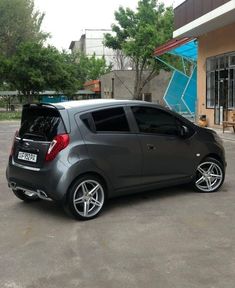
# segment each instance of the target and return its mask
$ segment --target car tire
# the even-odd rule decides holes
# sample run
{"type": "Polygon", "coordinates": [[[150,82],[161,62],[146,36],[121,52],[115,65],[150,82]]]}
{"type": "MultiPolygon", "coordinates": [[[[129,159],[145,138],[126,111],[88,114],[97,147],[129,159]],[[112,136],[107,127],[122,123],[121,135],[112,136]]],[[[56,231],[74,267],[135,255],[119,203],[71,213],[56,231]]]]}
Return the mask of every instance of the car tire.
{"type": "Polygon", "coordinates": [[[219,189],[222,185],[224,181],[225,173],[224,168],[220,161],[217,160],[211,157],[207,157],[198,165],[193,183],[194,188],[199,192],[206,193],[210,193],[218,191],[219,189]]]}
{"type": "Polygon", "coordinates": [[[104,206],[106,197],[106,188],[104,182],[100,178],[93,175],[85,175],[78,178],[73,184],[69,190],[66,198],[67,198],[64,204],[65,211],[70,215],[77,219],[82,220],[89,220],[94,218],[98,216],[101,212],[104,206]]]}
{"type": "Polygon", "coordinates": [[[24,191],[19,189],[12,189],[12,190],[16,197],[25,202],[31,202],[38,201],[41,199],[36,195],[31,195],[33,196],[26,195],[24,191]]]}

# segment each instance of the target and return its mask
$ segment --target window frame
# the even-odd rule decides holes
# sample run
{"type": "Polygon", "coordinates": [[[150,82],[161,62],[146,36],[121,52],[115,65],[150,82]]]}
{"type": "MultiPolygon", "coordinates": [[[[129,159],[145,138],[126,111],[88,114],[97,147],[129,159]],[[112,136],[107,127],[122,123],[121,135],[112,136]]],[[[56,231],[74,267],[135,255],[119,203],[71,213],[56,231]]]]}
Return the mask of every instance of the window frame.
{"type": "Polygon", "coordinates": [[[227,70],[228,72],[228,77],[226,78],[228,81],[228,96],[226,100],[227,101],[227,105],[226,110],[231,111],[235,109],[235,94],[233,90],[234,95],[232,95],[231,82],[235,80],[235,76],[233,80],[230,77],[230,71],[233,70],[235,71],[235,64],[231,66],[231,58],[235,56],[235,51],[232,52],[218,55],[206,58],[206,100],[205,98],[206,105],[206,109],[215,109],[217,104],[216,103],[218,100],[218,94],[216,96],[216,85],[218,85],[217,89],[217,93],[220,93],[218,92],[219,86],[220,76],[220,72],[223,71],[227,70]],[[213,102],[214,101],[213,105],[208,105],[208,100],[212,101],[210,98],[211,93],[211,89],[214,89],[214,98],[213,102]],[[211,75],[214,75],[214,87],[211,88],[210,85],[211,75]],[[224,59],[227,66],[222,68],[220,64],[222,59],[224,59]],[[216,83],[216,73],[218,74],[218,78],[216,83]],[[233,103],[233,106],[229,106],[229,102],[233,103]],[[212,61],[215,61],[214,65],[213,65],[212,61]]]}
{"type": "Polygon", "coordinates": [[[116,106],[101,107],[94,109],[90,110],[90,111],[85,113],[80,116],[80,119],[83,123],[86,128],[90,131],[95,134],[128,134],[133,133],[133,129],[131,124],[128,118],[128,113],[127,115],[126,107],[123,105],[118,105],[116,106]],[[118,109],[122,108],[124,112],[126,119],[128,125],[129,131],[97,131],[96,128],[95,121],[93,117],[92,113],[101,111],[106,110],[114,109],[118,109]],[[90,124],[91,128],[91,129],[88,128],[84,122],[82,118],[87,118],[90,124]]]}

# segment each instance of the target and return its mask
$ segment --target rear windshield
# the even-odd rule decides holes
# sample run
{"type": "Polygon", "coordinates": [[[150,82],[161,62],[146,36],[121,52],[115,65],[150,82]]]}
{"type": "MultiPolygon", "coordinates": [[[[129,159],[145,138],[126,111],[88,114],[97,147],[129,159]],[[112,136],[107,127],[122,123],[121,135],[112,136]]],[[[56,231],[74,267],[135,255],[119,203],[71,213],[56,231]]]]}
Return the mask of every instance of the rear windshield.
{"type": "Polygon", "coordinates": [[[24,138],[35,140],[42,141],[52,141],[56,135],[66,133],[65,128],[59,112],[54,108],[41,107],[39,106],[34,107],[24,107],[22,114],[21,127],[19,131],[19,137],[24,138]]]}

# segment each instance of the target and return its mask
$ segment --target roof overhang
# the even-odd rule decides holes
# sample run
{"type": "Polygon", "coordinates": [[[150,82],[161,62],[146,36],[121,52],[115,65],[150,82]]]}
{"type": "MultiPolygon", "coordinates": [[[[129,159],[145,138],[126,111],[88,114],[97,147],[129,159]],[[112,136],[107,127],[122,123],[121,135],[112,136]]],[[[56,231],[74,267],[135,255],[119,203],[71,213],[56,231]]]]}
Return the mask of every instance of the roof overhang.
{"type": "Polygon", "coordinates": [[[166,53],[168,53],[174,55],[179,56],[191,61],[197,61],[198,50],[197,41],[195,38],[191,38],[185,37],[186,38],[177,39],[173,39],[155,49],[154,54],[154,56],[160,56],[166,53]]]}
{"type": "Polygon", "coordinates": [[[178,29],[173,32],[173,38],[182,37],[197,37],[199,36],[218,29],[228,25],[234,22],[235,16],[235,0],[232,0],[204,15],[189,23],[178,29]]]}

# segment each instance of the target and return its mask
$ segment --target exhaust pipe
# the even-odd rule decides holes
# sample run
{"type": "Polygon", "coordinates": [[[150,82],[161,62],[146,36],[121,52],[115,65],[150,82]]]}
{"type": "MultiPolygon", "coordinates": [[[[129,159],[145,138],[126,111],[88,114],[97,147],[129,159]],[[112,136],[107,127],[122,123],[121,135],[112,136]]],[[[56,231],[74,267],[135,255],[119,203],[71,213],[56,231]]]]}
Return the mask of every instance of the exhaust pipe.
{"type": "Polygon", "coordinates": [[[39,190],[35,191],[22,187],[18,186],[15,182],[9,182],[8,184],[9,188],[16,190],[22,190],[27,196],[31,197],[35,195],[39,196],[37,197],[43,200],[50,201],[54,201],[50,198],[49,198],[47,194],[43,191],[38,189],[39,190]]]}
{"type": "Polygon", "coordinates": [[[15,182],[12,182],[8,183],[9,188],[16,189],[16,183],[15,182]]]}
{"type": "Polygon", "coordinates": [[[52,201],[52,199],[48,197],[46,193],[45,192],[41,190],[37,190],[36,195],[37,193],[37,195],[40,199],[48,201],[52,201]]]}

